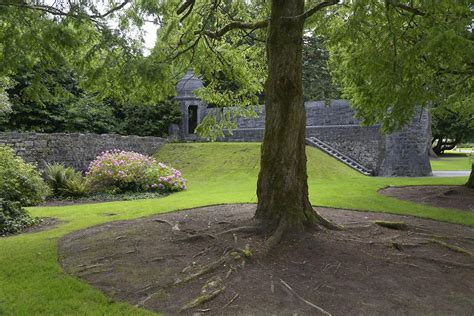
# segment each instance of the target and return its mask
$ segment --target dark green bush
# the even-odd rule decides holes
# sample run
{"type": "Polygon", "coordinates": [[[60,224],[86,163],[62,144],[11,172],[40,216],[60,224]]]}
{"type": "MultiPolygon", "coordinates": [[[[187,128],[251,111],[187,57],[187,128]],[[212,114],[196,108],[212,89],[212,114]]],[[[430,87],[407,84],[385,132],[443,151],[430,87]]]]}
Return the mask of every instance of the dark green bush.
{"type": "Polygon", "coordinates": [[[53,193],[54,197],[82,197],[88,195],[89,188],[87,183],[81,173],[77,172],[71,167],[65,167],[64,165],[55,163],[56,164],[47,164],[44,171],[45,177],[48,184],[53,193]]]}
{"type": "Polygon", "coordinates": [[[69,197],[76,198],[83,197],[87,196],[90,192],[89,184],[88,183],[85,178],[80,175],[75,177],[74,177],[67,180],[62,190],[64,196],[69,197]]]}
{"type": "Polygon", "coordinates": [[[0,236],[17,233],[26,228],[36,224],[40,222],[40,219],[31,217],[27,211],[20,206],[22,205],[18,202],[15,202],[0,200],[0,236]]]}
{"type": "Polygon", "coordinates": [[[26,163],[19,157],[15,155],[11,148],[4,146],[0,146],[0,198],[7,201],[18,202],[23,206],[35,205],[43,201],[50,191],[47,186],[36,169],[32,164],[26,163]]]}

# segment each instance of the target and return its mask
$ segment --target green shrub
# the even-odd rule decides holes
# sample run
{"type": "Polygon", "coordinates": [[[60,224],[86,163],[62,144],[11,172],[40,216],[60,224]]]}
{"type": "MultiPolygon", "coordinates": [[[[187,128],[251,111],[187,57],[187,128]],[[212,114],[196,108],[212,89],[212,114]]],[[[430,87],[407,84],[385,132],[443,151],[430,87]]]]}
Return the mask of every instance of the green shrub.
{"type": "Polygon", "coordinates": [[[36,224],[40,222],[40,219],[31,217],[26,210],[22,208],[20,202],[15,202],[0,200],[0,236],[16,233],[26,228],[36,224]]]}
{"type": "Polygon", "coordinates": [[[66,182],[61,190],[64,196],[76,198],[83,197],[88,195],[90,191],[89,189],[89,185],[85,178],[80,175],[76,175],[76,176],[69,179],[66,182]]]}
{"type": "Polygon", "coordinates": [[[48,187],[44,182],[34,165],[24,162],[20,157],[16,156],[11,148],[4,146],[0,146],[0,198],[7,201],[18,202],[23,206],[34,205],[42,202],[49,192],[48,187]]]}
{"type": "Polygon", "coordinates": [[[81,174],[70,167],[66,167],[61,164],[56,163],[52,164],[47,164],[44,171],[46,181],[51,189],[54,197],[80,197],[84,196],[88,194],[88,186],[84,178],[81,174]]]}

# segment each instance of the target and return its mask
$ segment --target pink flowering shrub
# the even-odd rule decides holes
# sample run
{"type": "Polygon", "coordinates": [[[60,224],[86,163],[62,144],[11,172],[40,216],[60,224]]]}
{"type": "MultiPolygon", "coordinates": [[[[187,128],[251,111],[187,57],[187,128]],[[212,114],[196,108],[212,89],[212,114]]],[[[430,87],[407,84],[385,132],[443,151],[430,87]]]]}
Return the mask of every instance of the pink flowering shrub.
{"type": "Polygon", "coordinates": [[[112,190],[117,189],[121,191],[178,191],[186,189],[186,181],[178,170],[157,162],[154,158],[134,152],[129,152],[118,150],[104,152],[93,161],[92,161],[86,174],[91,184],[100,190],[112,190]]]}
{"type": "Polygon", "coordinates": [[[186,189],[186,180],[182,177],[181,172],[160,162],[161,163],[154,164],[147,170],[145,179],[144,184],[146,189],[153,190],[180,191],[186,189]]]}

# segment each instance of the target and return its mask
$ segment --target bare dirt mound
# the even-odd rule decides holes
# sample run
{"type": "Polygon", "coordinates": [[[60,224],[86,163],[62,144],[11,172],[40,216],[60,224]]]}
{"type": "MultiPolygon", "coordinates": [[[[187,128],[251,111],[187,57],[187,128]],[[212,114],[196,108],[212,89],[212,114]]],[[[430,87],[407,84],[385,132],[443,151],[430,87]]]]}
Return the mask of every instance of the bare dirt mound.
{"type": "Polygon", "coordinates": [[[467,211],[474,211],[474,189],[471,189],[464,186],[404,186],[402,187],[390,187],[380,190],[379,192],[384,195],[398,198],[404,200],[431,205],[436,207],[451,208],[467,211]]]}
{"type": "Polygon", "coordinates": [[[343,231],[317,230],[283,241],[279,247],[267,255],[262,255],[258,250],[265,237],[245,229],[231,230],[249,224],[255,210],[255,205],[221,205],[188,210],[129,221],[113,222],[70,234],[61,240],[59,250],[60,262],[65,270],[104,292],[114,299],[168,314],[243,315],[350,315],[362,314],[405,315],[469,315],[474,311],[474,228],[394,215],[327,209],[317,209],[320,213],[335,222],[347,226],[343,231]]]}

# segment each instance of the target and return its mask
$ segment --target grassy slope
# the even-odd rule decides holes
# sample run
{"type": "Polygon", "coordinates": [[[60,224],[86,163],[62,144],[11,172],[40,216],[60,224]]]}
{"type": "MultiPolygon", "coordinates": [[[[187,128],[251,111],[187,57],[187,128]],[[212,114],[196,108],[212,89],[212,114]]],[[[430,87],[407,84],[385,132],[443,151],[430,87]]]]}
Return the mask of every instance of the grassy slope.
{"type": "Polygon", "coordinates": [[[433,170],[457,171],[458,170],[471,170],[471,166],[474,161],[474,157],[464,153],[450,151],[446,154],[441,156],[435,159],[431,159],[431,165],[433,170]]]}
{"type": "MultiPolygon", "coordinates": [[[[112,302],[98,291],[63,273],[57,262],[57,242],[60,237],[72,231],[113,220],[130,219],[180,209],[219,203],[256,202],[255,185],[258,172],[259,144],[226,144],[167,144],[158,154],[159,159],[180,168],[189,180],[189,190],[171,195],[165,198],[153,200],[141,200],[72,206],[34,208],[30,209],[33,215],[55,217],[61,220],[62,224],[51,230],[32,234],[27,234],[0,239],[0,315],[36,315],[40,314],[57,315],[73,314],[90,315],[142,315],[151,314],[146,311],[124,304],[112,302]],[[110,218],[104,214],[113,212],[119,215],[110,218]]],[[[308,166],[311,201],[315,204],[335,207],[408,214],[465,224],[474,226],[474,215],[457,211],[417,205],[378,195],[376,190],[388,185],[443,184],[461,184],[467,180],[463,178],[433,178],[417,179],[371,178],[363,176],[314,149],[308,148],[308,166]]]]}

